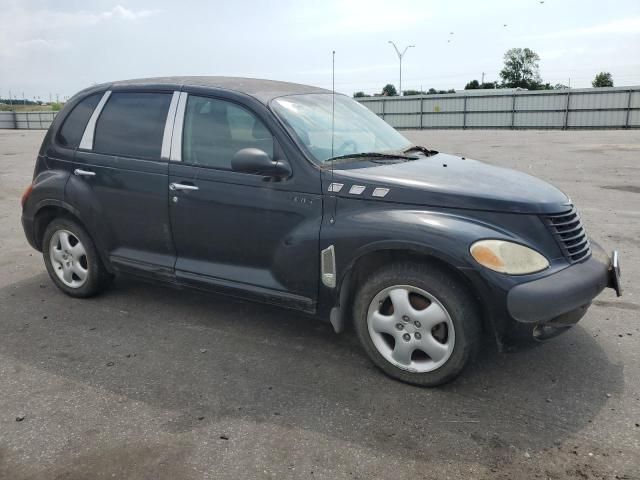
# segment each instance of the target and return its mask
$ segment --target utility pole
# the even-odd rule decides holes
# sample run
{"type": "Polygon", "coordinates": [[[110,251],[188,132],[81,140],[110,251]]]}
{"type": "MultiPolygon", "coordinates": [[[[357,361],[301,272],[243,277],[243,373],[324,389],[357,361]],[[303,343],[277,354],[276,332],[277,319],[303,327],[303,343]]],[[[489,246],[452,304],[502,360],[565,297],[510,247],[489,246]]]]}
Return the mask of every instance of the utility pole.
{"type": "Polygon", "coordinates": [[[481,85],[483,85],[484,84],[485,72],[482,72],[482,78],[481,85]]]}
{"type": "Polygon", "coordinates": [[[399,61],[399,95],[402,96],[402,60],[405,54],[409,48],[413,48],[416,46],[414,45],[410,45],[408,46],[401,52],[393,41],[388,41],[394,48],[397,54],[399,61]]]}

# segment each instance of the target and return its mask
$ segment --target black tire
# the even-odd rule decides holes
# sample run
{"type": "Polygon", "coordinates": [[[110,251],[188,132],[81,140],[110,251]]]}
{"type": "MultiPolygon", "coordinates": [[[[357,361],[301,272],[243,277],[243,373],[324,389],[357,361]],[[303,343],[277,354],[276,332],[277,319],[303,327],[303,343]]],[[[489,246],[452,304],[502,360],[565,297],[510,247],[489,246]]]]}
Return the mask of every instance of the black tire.
{"type": "Polygon", "coordinates": [[[481,342],[482,326],[481,315],[476,301],[464,284],[441,267],[425,264],[403,262],[384,267],[373,274],[356,292],[353,311],[355,328],[361,344],[372,362],[389,376],[407,383],[428,387],[438,386],[456,378],[476,353],[481,342]],[[376,347],[369,332],[367,315],[371,303],[379,293],[390,287],[402,285],[412,286],[428,292],[444,307],[450,318],[455,332],[452,351],[448,359],[436,369],[426,372],[413,372],[398,367],[385,358],[376,347]]]}
{"type": "Polygon", "coordinates": [[[113,277],[105,268],[99,256],[93,240],[82,226],[72,219],[62,217],[54,219],[50,222],[44,232],[42,244],[42,251],[45,265],[50,277],[59,289],[69,296],[80,298],[85,298],[93,296],[99,293],[107,287],[111,281],[113,277]],[[54,269],[51,258],[50,251],[51,240],[54,234],[60,230],[65,230],[71,233],[81,242],[84,247],[85,253],[83,261],[86,267],[87,273],[86,279],[82,285],[78,287],[72,287],[67,285],[59,278],[54,269]]]}

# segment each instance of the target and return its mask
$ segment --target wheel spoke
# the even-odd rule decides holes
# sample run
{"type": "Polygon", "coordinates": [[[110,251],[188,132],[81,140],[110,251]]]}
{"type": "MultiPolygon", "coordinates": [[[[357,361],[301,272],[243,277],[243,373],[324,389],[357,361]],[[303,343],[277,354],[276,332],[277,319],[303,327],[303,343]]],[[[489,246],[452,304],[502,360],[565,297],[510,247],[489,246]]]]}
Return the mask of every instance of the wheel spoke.
{"type": "Polygon", "coordinates": [[[435,302],[431,302],[429,306],[423,310],[419,310],[414,313],[414,318],[418,320],[429,330],[439,324],[447,321],[447,314],[443,308],[435,302]]]}
{"type": "Polygon", "coordinates": [[[371,315],[370,320],[370,324],[373,330],[379,333],[386,333],[392,335],[396,334],[394,317],[390,316],[382,315],[378,310],[371,315]]]}
{"type": "Polygon", "coordinates": [[[65,231],[61,231],[58,235],[60,243],[62,250],[66,250],[67,251],[71,250],[72,246],[71,246],[69,237],[69,233],[65,231]]]}
{"type": "Polygon", "coordinates": [[[54,260],[60,263],[62,263],[64,259],[63,258],[63,251],[55,247],[54,246],[51,250],[51,253],[54,260]]]}
{"type": "Polygon", "coordinates": [[[422,338],[418,344],[417,348],[421,350],[425,353],[435,362],[442,360],[448,353],[448,346],[439,342],[430,333],[422,337],[422,338]]]}
{"type": "Polygon", "coordinates": [[[393,359],[400,363],[404,365],[409,365],[411,362],[411,358],[414,348],[410,343],[398,338],[395,343],[394,348],[391,355],[393,359]]]}
{"type": "Polygon", "coordinates": [[[72,269],[63,265],[63,279],[66,283],[70,284],[73,280],[73,274],[72,269]]]}
{"type": "Polygon", "coordinates": [[[87,275],[87,270],[82,267],[78,262],[74,262],[73,266],[71,268],[72,273],[73,273],[78,277],[80,281],[84,281],[87,275]]]}
{"type": "Polygon", "coordinates": [[[409,293],[406,289],[402,288],[395,288],[389,292],[389,296],[393,305],[394,309],[394,314],[398,316],[406,315],[410,313],[413,309],[410,303],[409,298],[409,293]]]}
{"type": "Polygon", "coordinates": [[[83,245],[79,240],[74,246],[69,249],[70,252],[76,260],[78,260],[83,256],[87,254],[83,245]]]}

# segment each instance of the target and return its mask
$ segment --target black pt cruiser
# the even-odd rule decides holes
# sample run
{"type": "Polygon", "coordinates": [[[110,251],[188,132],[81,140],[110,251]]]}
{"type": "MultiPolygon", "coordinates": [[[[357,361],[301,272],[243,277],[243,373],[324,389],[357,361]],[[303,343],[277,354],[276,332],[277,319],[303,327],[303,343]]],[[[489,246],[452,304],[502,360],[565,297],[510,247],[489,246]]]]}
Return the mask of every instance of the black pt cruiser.
{"type": "Polygon", "coordinates": [[[75,95],[53,121],[38,155],[33,180],[22,198],[24,231],[31,246],[40,251],[53,282],[70,297],[89,297],[103,289],[117,272],[284,306],[330,321],[337,333],[352,323],[366,353],[377,366],[392,377],[417,385],[434,386],[450,380],[460,373],[480,345],[484,332],[496,340],[500,348],[546,340],[578,323],[593,299],[607,286],[620,293],[617,252],[610,257],[586,234],[572,201],[558,189],[529,175],[442,153],[412,143],[370,111],[348,97],[314,87],[265,80],[219,77],[171,77],[117,82],[92,87],[75,95]]]}

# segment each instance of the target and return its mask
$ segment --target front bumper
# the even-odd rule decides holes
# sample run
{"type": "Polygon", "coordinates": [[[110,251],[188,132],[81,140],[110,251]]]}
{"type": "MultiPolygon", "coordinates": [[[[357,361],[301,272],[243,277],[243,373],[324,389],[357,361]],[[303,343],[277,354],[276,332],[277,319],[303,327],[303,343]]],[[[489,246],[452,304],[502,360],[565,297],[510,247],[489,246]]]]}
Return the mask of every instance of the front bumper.
{"type": "Polygon", "coordinates": [[[507,293],[506,302],[508,316],[510,320],[504,340],[509,347],[548,339],[561,333],[577,323],[585,314],[593,299],[607,287],[614,288],[620,296],[619,267],[616,251],[612,260],[597,243],[592,242],[592,254],[586,261],[572,265],[556,273],[543,278],[513,286],[507,293]]]}

